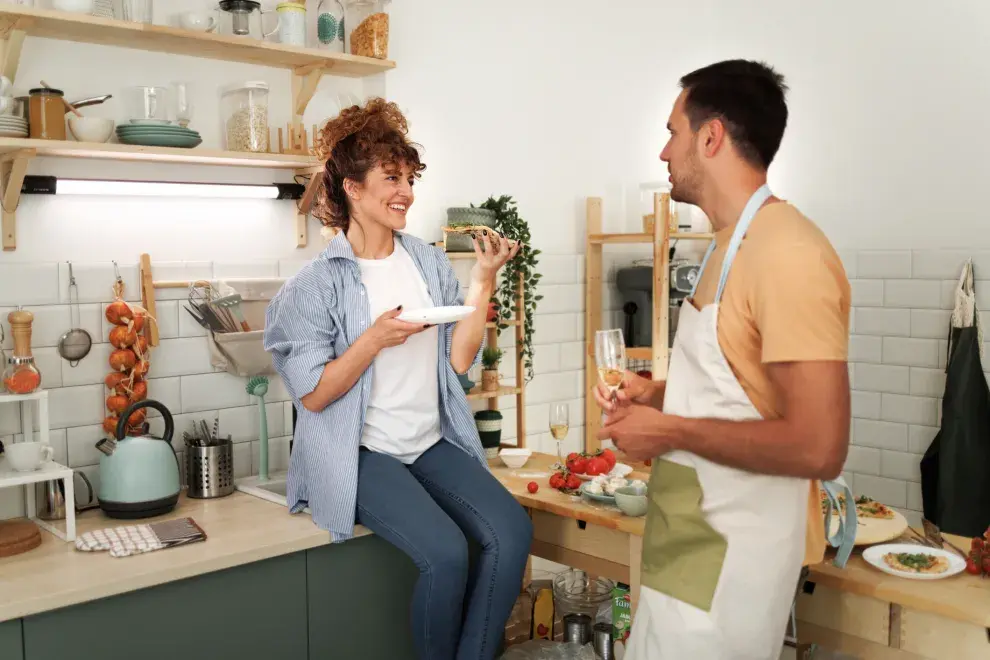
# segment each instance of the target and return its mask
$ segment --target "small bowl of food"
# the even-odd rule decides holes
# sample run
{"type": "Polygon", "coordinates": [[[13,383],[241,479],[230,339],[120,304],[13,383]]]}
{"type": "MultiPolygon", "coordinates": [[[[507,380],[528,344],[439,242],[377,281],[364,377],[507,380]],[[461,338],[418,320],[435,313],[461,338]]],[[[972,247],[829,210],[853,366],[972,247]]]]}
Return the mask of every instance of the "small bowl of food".
{"type": "Polygon", "coordinates": [[[80,142],[103,143],[108,142],[114,131],[115,122],[111,119],[82,116],[84,117],[70,116],[68,120],[69,131],[76,140],[80,142]]]}
{"type": "Polygon", "coordinates": [[[511,469],[517,469],[522,467],[530,459],[532,452],[530,449],[515,448],[506,448],[499,451],[499,457],[504,464],[511,469]]]}
{"type": "Polygon", "coordinates": [[[617,489],[614,494],[615,502],[618,507],[624,514],[634,517],[642,516],[646,514],[648,506],[645,486],[644,488],[630,485],[617,489]]]}

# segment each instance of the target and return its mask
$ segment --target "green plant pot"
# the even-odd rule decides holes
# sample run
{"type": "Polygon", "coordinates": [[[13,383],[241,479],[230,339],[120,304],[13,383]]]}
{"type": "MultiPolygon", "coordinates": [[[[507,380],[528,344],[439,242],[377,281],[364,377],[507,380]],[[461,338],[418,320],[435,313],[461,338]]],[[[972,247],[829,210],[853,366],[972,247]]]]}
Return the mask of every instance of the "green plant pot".
{"type": "MultiPolygon", "coordinates": [[[[465,207],[452,207],[447,209],[447,225],[452,226],[465,224],[486,226],[494,229],[497,217],[496,212],[485,209],[465,207]]],[[[444,233],[445,251],[450,252],[473,252],[473,247],[470,235],[444,233]]]]}
{"type": "Polygon", "coordinates": [[[475,413],[475,417],[476,423],[483,448],[485,448],[487,457],[492,459],[497,457],[501,439],[501,433],[503,416],[501,412],[497,410],[482,410],[475,413]]]}

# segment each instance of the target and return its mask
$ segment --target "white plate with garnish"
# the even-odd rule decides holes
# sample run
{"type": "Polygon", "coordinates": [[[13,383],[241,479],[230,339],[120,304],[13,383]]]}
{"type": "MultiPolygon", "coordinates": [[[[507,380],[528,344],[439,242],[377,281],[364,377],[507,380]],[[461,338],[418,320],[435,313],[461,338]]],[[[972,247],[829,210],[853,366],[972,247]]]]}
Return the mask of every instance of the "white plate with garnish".
{"type": "Polygon", "coordinates": [[[887,544],[872,546],[863,551],[863,559],[876,568],[888,574],[909,579],[922,580],[934,580],[946,578],[962,572],[966,565],[965,560],[957,554],[943,549],[914,544],[887,544]]]}
{"type": "Polygon", "coordinates": [[[402,321],[430,324],[451,323],[459,321],[467,317],[477,309],[472,306],[444,306],[407,310],[403,311],[397,318],[402,321]]]}

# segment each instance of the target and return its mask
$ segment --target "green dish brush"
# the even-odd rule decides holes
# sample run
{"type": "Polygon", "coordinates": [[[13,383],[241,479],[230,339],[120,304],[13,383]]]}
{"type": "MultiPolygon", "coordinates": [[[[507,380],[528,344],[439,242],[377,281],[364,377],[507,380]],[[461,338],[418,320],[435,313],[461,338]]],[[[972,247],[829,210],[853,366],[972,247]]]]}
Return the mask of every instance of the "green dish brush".
{"type": "Polygon", "coordinates": [[[259,478],[263,481],[267,481],[269,477],[268,442],[267,417],[264,399],[269,387],[269,379],[263,376],[258,376],[250,379],[247,384],[246,390],[249,395],[258,397],[259,413],[259,452],[260,456],[259,465],[259,478]]]}

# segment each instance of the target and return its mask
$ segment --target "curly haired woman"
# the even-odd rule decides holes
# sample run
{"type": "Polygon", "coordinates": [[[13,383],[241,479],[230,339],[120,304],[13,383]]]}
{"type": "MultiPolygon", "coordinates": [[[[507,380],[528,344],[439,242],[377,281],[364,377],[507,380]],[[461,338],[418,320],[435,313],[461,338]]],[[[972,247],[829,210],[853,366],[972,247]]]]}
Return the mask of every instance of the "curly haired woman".
{"type": "Polygon", "coordinates": [[[425,168],[416,147],[407,140],[407,122],[395,104],[374,98],[363,107],[351,106],[321,129],[317,147],[326,167],[314,214],[337,232],[325,251],[284,284],[267,309],[265,343],[299,413],[287,485],[288,502],[295,513],[309,506],[315,523],[341,541],[352,537],[355,522],[361,523],[408,555],[420,570],[411,606],[412,632],[420,659],[493,659],[520,587],[531,542],[532,526],[524,510],[489,472],[472,414],[457,375],[465,372],[477,361],[497,270],[520,249],[503,238],[475,246],[476,258],[466,299],[443,251],[402,232],[414,198],[413,186],[425,168]],[[473,314],[455,324],[425,325],[398,320],[401,310],[464,304],[475,307],[473,314]],[[477,566],[468,567],[468,538],[483,548],[477,566]]]}

